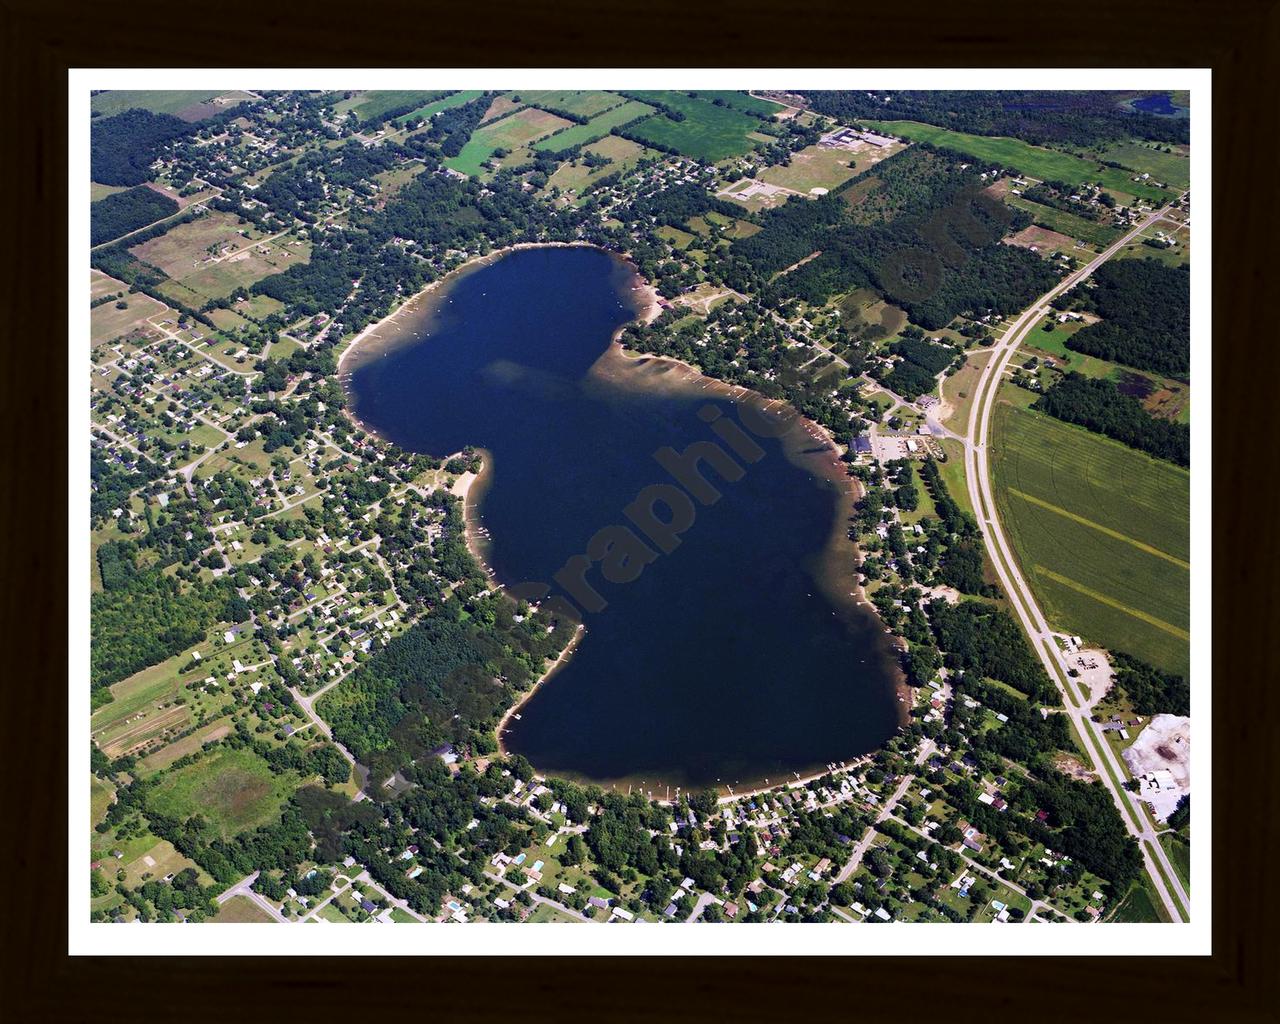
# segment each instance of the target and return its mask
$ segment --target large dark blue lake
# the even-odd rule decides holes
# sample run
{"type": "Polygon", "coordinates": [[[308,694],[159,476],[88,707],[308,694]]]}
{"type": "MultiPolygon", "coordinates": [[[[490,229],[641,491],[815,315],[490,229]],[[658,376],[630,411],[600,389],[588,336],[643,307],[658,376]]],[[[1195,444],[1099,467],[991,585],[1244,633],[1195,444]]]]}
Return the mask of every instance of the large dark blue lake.
{"type": "MultiPolygon", "coordinates": [[[[798,421],[781,439],[740,431],[760,446],[756,461],[735,457],[741,478],[728,482],[704,461],[699,472],[723,496],[713,504],[692,503],[697,512],[672,552],[659,554],[630,582],[610,582],[595,565],[585,577],[606,603],[602,611],[583,611],[584,635],[569,658],[505,724],[504,747],[527,756],[539,771],[642,787],[662,796],[668,787],[777,783],[879,747],[901,722],[896,655],[876,616],[852,596],[855,552],[846,537],[850,485],[831,451],[798,421]]],[[[631,357],[611,341],[617,329],[637,316],[638,278],[630,264],[595,248],[524,249],[456,276],[350,364],[349,390],[355,413],[365,425],[410,450],[445,456],[470,444],[488,451],[487,470],[470,515],[488,534],[483,553],[502,584],[544,583],[564,595],[554,576],[604,527],[630,524],[623,511],[649,485],[676,482],[654,453],[710,440],[729,453],[708,422],[756,424],[728,389],[670,361],[631,357]]]]}

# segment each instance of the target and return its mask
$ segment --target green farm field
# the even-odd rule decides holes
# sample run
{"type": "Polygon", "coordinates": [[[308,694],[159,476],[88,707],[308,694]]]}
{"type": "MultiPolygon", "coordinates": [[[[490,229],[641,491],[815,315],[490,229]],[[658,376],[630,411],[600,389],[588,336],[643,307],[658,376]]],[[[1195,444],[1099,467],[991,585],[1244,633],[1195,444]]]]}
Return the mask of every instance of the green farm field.
{"type": "Polygon", "coordinates": [[[759,114],[769,118],[786,108],[780,103],[752,96],[747,92],[739,90],[696,90],[696,98],[713,102],[719,100],[734,109],[745,112],[759,114]]]}
{"type": "Polygon", "coordinates": [[[482,95],[482,90],[464,90],[432,101],[410,112],[395,119],[396,124],[401,125],[408,120],[416,118],[428,119],[443,110],[462,105],[475,99],[482,95]]]}
{"type": "Polygon", "coordinates": [[[1114,161],[1136,172],[1147,172],[1158,180],[1182,188],[1188,187],[1190,183],[1190,161],[1187,157],[1174,153],[1165,153],[1141,142],[1134,142],[1112,146],[1101,155],[1103,159],[1114,161]]]}
{"type": "Polygon", "coordinates": [[[445,159],[445,164],[454,170],[470,175],[480,175],[482,164],[500,148],[513,150],[544,137],[561,128],[568,128],[573,123],[536,108],[525,107],[491,122],[475,131],[457,156],[445,159]]]}
{"type": "Polygon", "coordinates": [[[686,119],[677,122],[659,113],[635,126],[631,132],[642,141],[672,148],[686,156],[701,160],[717,161],[745,153],[754,148],[758,141],[748,137],[760,128],[761,121],[730,107],[715,106],[712,102],[691,98],[683,92],[669,91],[633,94],[642,100],[651,98],[683,113],[686,119]]]}
{"type": "Polygon", "coordinates": [[[222,94],[224,90],[206,89],[202,90],[108,90],[93,96],[90,102],[91,112],[102,117],[111,116],[130,109],[144,109],[154,113],[173,114],[206,101],[222,94]]]}
{"type": "Polygon", "coordinates": [[[198,814],[202,815],[226,838],[273,821],[278,817],[285,801],[297,786],[298,779],[295,773],[274,774],[267,762],[248,748],[222,748],[159,778],[154,790],[148,795],[148,805],[157,813],[182,821],[198,814]]]}
{"type": "Polygon", "coordinates": [[[1190,593],[1190,526],[1189,473],[1098,435],[1002,400],[996,409],[992,449],[996,503],[1021,567],[1043,607],[1050,624],[1110,649],[1128,652],[1166,670],[1186,674],[1189,668],[1190,593]]]}
{"type": "Polygon", "coordinates": [[[361,120],[373,120],[381,117],[388,111],[413,103],[425,105],[447,96],[445,91],[403,90],[384,90],[365,92],[360,101],[351,108],[361,120]]]}
{"type": "Polygon", "coordinates": [[[977,159],[1015,168],[1022,173],[1041,180],[1055,180],[1075,184],[1087,181],[1100,181],[1104,187],[1139,196],[1158,202],[1172,198],[1172,194],[1131,180],[1133,175],[1121,169],[1106,167],[1070,154],[1031,145],[1018,139],[996,136],[978,136],[911,121],[864,121],[872,128],[915,141],[921,141],[972,155],[977,159]]]}
{"type": "Polygon", "coordinates": [[[566,111],[582,117],[593,118],[606,111],[627,102],[623,97],[611,92],[592,90],[535,90],[519,93],[522,101],[532,106],[566,111]]]}
{"type": "Polygon", "coordinates": [[[542,140],[534,147],[540,151],[558,152],[579,145],[595,141],[607,135],[612,128],[620,126],[638,118],[653,113],[653,108],[646,104],[635,101],[627,101],[595,117],[585,125],[575,125],[542,140]]]}

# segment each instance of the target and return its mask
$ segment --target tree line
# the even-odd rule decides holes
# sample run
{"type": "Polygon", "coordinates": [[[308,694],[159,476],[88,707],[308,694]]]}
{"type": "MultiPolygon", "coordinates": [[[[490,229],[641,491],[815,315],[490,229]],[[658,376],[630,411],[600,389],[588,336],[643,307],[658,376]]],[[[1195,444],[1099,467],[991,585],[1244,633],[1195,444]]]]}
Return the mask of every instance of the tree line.
{"type": "Polygon", "coordinates": [[[1191,443],[1190,425],[1153,417],[1136,399],[1121,393],[1115,383],[1106,379],[1085,377],[1074,370],[1061,378],[1031,407],[1067,422],[1082,426],[1158,458],[1186,467],[1190,465],[1191,443]]]}
{"type": "Polygon", "coordinates": [[[98,245],[112,240],[177,212],[180,207],[176,200],[144,185],[140,185],[122,192],[112,194],[90,205],[90,223],[91,245],[98,245]]]}

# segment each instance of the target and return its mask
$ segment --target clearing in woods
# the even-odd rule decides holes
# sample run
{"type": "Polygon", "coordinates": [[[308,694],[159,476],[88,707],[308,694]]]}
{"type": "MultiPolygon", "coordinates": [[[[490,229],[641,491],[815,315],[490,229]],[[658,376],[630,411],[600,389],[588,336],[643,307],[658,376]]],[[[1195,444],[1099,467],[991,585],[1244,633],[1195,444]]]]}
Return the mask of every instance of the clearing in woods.
{"type": "Polygon", "coordinates": [[[297,786],[297,774],[291,771],[278,775],[273,773],[267,762],[251,749],[222,747],[214,750],[188,765],[161,775],[147,798],[148,806],[156,812],[179,821],[200,814],[213,825],[225,839],[248,829],[269,823],[278,817],[285,801],[297,786]]]}

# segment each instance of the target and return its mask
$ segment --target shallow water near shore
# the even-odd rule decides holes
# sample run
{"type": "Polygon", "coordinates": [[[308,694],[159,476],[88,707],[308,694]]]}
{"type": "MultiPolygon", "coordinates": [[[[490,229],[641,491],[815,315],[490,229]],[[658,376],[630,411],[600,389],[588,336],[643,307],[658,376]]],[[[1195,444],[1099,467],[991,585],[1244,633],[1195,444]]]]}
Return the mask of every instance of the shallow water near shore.
{"type": "MultiPolygon", "coordinates": [[[[584,577],[607,606],[582,614],[586,629],[570,658],[509,719],[501,740],[544,772],[641,787],[660,797],[677,787],[775,784],[879,747],[901,723],[895,651],[874,613],[854,600],[854,549],[844,536],[852,498],[846,476],[829,449],[798,424],[780,440],[750,434],[765,452],[755,463],[735,456],[742,478],[728,482],[704,465],[701,473],[723,497],[712,504],[695,503],[696,515],[671,554],[659,553],[632,582],[609,582],[595,565],[584,577]]],[[[471,444],[490,453],[482,494],[471,515],[488,532],[483,554],[501,584],[545,583],[561,594],[554,575],[604,527],[630,525],[623,511],[648,485],[675,483],[654,452],[710,440],[729,452],[705,418],[712,405],[726,422],[743,423],[736,392],[670,361],[629,357],[610,338],[637,314],[639,280],[630,264],[595,248],[522,249],[449,281],[389,333],[347,362],[354,415],[369,428],[408,449],[444,456],[471,444]]]]}

